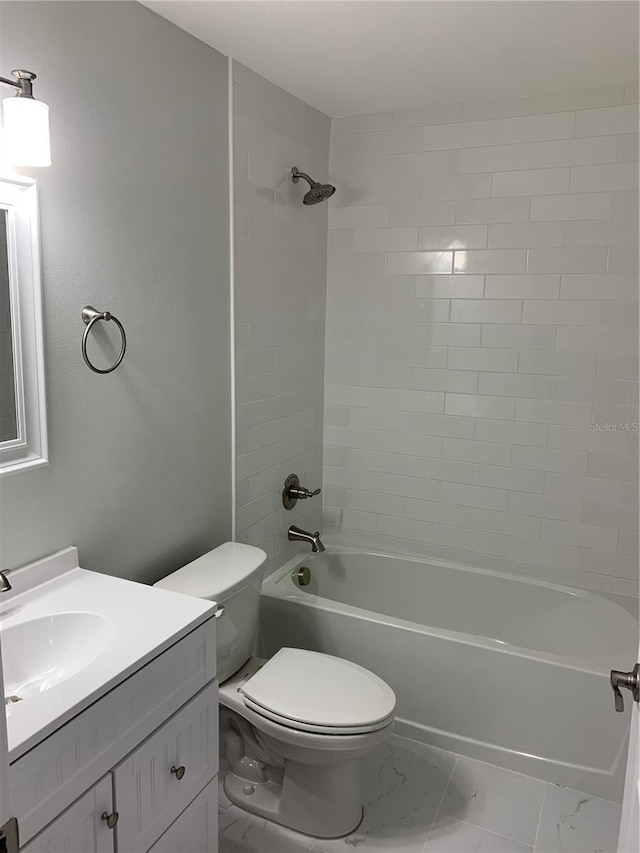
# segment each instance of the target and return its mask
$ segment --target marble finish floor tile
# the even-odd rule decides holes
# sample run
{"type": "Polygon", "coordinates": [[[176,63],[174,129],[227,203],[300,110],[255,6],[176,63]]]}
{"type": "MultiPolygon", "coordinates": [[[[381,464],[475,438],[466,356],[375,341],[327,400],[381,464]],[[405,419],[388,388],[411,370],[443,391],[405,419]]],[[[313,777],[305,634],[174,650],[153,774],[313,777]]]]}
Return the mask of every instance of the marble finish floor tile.
{"type": "Polygon", "coordinates": [[[533,847],[499,835],[481,828],[452,818],[438,822],[438,825],[433,827],[423,848],[423,853],[470,853],[481,850],[485,853],[533,853],[533,847]]]}
{"type": "Polygon", "coordinates": [[[313,838],[292,831],[272,822],[250,814],[232,804],[228,809],[219,811],[219,853],[306,853],[314,842],[313,838]]]}
{"type": "Polygon", "coordinates": [[[570,789],[551,784],[547,784],[537,840],[535,846],[535,853],[615,853],[617,845],[621,805],[570,789]]]}
{"type": "Polygon", "coordinates": [[[314,839],[255,816],[231,804],[220,787],[219,800],[220,853],[352,853],[355,848],[378,853],[474,853],[615,853],[621,808],[617,804],[402,738],[395,737],[365,760],[362,773],[364,811],[363,822],[348,836],[338,839],[314,839]]]}
{"type": "Polygon", "coordinates": [[[405,853],[420,853],[457,759],[454,754],[405,739],[394,738],[364,761],[363,771],[363,791],[364,813],[362,822],[354,832],[344,838],[332,840],[319,839],[312,849],[314,853],[345,853],[356,848],[366,851],[405,853]]]}
{"type": "Polygon", "coordinates": [[[457,762],[440,807],[437,820],[452,818],[460,820],[526,845],[534,845],[540,816],[545,788],[545,782],[470,758],[460,757],[457,762]]]}

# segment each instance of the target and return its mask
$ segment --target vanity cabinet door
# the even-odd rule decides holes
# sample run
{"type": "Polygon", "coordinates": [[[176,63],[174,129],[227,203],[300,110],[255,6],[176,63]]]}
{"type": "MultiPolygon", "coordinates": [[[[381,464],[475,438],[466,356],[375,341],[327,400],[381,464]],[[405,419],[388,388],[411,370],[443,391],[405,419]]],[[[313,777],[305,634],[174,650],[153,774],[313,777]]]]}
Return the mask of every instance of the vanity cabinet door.
{"type": "Polygon", "coordinates": [[[109,829],[102,815],[112,815],[113,809],[111,776],[107,775],[67,809],[24,847],[20,849],[20,853],[82,853],[114,853],[114,829],[109,829]]]}
{"type": "Polygon", "coordinates": [[[116,831],[118,853],[145,853],[218,772],[218,703],[217,683],[213,682],[193,698],[114,769],[115,806],[120,815],[116,831]]]}
{"type": "Polygon", "coordinates": [[[216,776],[202,791],[150,849],[149,853],[206,853],[217,853],[218,847],[218,777],[216,776]]]}

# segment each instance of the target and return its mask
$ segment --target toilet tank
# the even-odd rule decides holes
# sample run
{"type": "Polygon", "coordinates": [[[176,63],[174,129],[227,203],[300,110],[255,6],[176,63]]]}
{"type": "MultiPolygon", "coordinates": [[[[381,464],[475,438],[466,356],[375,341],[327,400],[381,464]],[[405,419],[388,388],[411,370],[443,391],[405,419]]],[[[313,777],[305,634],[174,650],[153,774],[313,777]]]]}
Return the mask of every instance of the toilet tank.
{"type": "Polygon", "coordinates": [[[218,679],[221,683],[231,676],[246,662],[253,652],[257,628],[262,579],[267,556],[261,549],[239,543],[228,542],[207,553],[156,583],[156,587],[217,602],[218,610],[216,626],[218,679]]]}

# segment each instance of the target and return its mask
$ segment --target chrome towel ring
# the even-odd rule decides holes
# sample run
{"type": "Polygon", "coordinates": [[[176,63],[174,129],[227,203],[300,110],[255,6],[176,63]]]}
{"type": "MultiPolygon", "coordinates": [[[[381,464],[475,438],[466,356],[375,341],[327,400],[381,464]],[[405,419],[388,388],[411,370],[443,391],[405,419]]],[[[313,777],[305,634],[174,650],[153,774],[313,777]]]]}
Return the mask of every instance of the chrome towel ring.
{"type": "Polygon", "coordinates": [[[82,354],[85,362],[90,369],[95,372],[101,374],[106,374],[115,370],[122,361],[126,350],[126,336],[124,328],[118,319],[108,311],[100,312],[88,304],[83,308],[81,313],[82,319],[86,326],[82,339],[82,354]],[[89,333],[93,325],[100,320],[108,321],[113,320],[118,327],[122,337],[122,344],[120,353],[117,359],[113,365],[106,369],[99,369],[92,364],[88,357],[86,348],[89,333]]]}

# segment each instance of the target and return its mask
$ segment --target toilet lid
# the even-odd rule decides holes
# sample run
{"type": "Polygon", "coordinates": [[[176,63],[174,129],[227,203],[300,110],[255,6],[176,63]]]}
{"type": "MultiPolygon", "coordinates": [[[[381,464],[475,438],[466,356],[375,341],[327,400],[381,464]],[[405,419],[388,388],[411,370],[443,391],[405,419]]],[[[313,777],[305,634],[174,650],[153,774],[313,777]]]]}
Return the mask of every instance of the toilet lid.
{"type": "Polygon", "coordinates": [[[258,713],[289,727],[304,730],[337,734],[373,731],[387,725],[393,717],[396,702],[394,692],[382,679],[361,666],[340,658],[306,650],[283,648],[240,688],[246,705],[258,713]]]}

